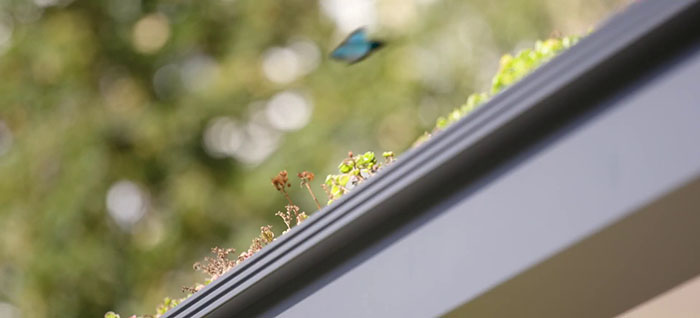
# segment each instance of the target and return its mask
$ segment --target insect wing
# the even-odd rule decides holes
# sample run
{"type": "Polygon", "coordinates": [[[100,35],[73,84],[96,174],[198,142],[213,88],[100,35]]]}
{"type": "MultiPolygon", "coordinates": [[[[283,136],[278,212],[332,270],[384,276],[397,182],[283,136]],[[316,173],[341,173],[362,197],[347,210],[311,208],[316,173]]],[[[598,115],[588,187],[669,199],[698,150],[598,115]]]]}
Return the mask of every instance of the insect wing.
{"type": "Polygon", "coordinates": [[[351,33],[343,43],[344,44],[366,45],[367,44],[367,40],[366,31],[363,27],[351,33]]]}
{"type": "Polygon", "coordinates": [[[345,43],[334,50],[331,54],[333,58],[349,61],[353,61],[358,59],[362,57],[368,53],[368,49],[367,45],[361,44],[357,44],[345,43]]]}
{"type": "Polygon", "coordinates": [[[347,61],[352,64],[361,60],[369,55],[372,50],[380,46],[381,42],[369,42],[367,36],[365,28],[360,28],[351,33],[336,49],[331,52],[331,57],[335,59],[347,61]]]}

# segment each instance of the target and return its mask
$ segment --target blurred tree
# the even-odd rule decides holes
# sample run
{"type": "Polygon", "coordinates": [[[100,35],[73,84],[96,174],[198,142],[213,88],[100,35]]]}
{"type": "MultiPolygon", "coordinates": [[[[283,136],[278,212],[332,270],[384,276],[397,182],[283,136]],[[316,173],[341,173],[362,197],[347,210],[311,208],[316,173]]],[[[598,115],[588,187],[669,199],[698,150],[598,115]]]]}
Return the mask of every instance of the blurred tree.
{"type": "MultiPolygon", "coordinates": [[[[0,306],[19,310],[23,317],[98,317],[111,308],[120,312],[151,312],[164,295],[179,296],[179,288],[196,280],[190,266],[216,245],[244,248],[262,224],[272,224],[279,234],[285,227],[273,214],[284,207],[284,198],[274,194],[268,180],[280,170],[316,172],[320,176],[330,173],[349,150],[405,150],[419,134],[433,126],[436,118],[460,104],[475,90],[485,90],[498,65],[498,56],[546,36],[555,29],[565,34],[581,34],[617,6],[619,1],[543,0],[501,2],[442,0],[327,0],[315,1],[196,0],[0,0],[0,256],[0,306]],[[328,60],[327,53],[353,28],[367,24],[373,37],[385,39],[389,45],[368,59],[351,67],[328,60]]],[[[310,213],[315,205],[301,189],[292,189],[293,199],[310,213]]]]}

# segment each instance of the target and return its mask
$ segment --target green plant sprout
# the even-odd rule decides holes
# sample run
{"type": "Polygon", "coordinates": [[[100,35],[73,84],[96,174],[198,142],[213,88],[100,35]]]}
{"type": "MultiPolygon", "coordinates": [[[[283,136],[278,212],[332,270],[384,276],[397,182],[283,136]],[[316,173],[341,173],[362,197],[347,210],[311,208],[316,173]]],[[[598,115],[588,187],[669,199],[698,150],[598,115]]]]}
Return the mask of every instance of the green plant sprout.
{"type": "Polygon", "coordinates": [[[382,163],[378,162],[374,152],[367,152],[356,157],[351,151],[347,158],[342,161],[338,167],[339,174],[334,175],[332,174],[327,176],[322,186],[328,195],[328,205],[342,196],[367,179],[374,175],[385,165],[394,161],[394,156],[393,152],[386,152],[382,154],[386,162],[382,163]]]}

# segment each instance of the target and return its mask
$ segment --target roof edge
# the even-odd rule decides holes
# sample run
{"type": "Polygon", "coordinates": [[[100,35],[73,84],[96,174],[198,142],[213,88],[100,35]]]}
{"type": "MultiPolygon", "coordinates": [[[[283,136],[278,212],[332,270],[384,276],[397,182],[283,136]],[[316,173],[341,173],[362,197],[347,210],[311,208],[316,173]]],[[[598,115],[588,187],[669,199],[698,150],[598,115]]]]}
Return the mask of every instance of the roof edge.
{"type": "MultiPolygon", "coordinates": [[[[213,314],[230,316],[260,302],[259,298],[283,281],[295,278],[328,251],[345,247],[350,233],[357,235],[396,216],[395,206],[387,202],[408,199],[422,189],[433,186],[460,165],[482,166],[490,168],[516,154],[512,150],[497,161],[485,154],[513,144],[514,138],[526,128],[540,129],[541,133],[523,140],[523,144],[532,144],[534,138],[540,138],[558,124],[544,123],[541,128],[532,128],[548,119],[576,116],[591,105],[564,109],[556,102],[566,98],[594,100],[611,92],[607,91],[596,92],[597,96],[590,96],[590,88],[583,87],[603,78],[612,85],[633,79],[670,55],[677,53],[671,48],[685,46],[697,37],[698,32],[688,31],[700,17],[699,1],[684,0],[680,1],[645,1],[634,4],[573,47],[539,68],[522,80],[503,91],[462,119],[420,146],[403,154],[399,160],[330,206],[324,208],[241,264],[166,313],[165,317],[203,317],[213,314]],[[649,62],[643,65],[634,64],[644,60],[649,62]]],[[[475,181],[479,175],[473,174],[471,180],[460,180],[461,184],[475,181]]],[[[376,235],[367,241],[379,239],[376,235]]]]}

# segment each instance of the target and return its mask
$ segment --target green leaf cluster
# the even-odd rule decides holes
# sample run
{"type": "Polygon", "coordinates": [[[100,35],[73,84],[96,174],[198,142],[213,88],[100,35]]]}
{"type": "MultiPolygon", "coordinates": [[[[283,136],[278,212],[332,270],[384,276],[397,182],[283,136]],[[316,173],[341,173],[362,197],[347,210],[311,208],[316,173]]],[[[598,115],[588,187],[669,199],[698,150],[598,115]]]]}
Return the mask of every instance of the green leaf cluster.
{"type": "MultiPolygon", "coordinates": [[[[133,315],[128,318],[158,318],[163,316],[168,310],[176,307],[180,303],[192,295],[190,293],[188,296],[180,299],[174,299],[169,297],[165,297],[162,302],[157,308],[155,315],[133,315]]],[[[108,311],[110,312],[105,313],[104,318],[121,318],[121,316],[113,311],[108,311]]]]}
{"type": "Polygon", "coordinates": [[[524,49],[514,55],[506,54],[501,58],[499,72],[492,78],[491,95],[495,94],[501,91],[508,86],[516,82],[535,69],[542,64],[548,61],[562,51],[576,44],[579,40],[579,36],[569,36],[561,38],[553,38],[543,41],[536,41],[534,49],[524,49]]]}
{"type": "Polygon", "coordinates": [[[386,164],[391,163],[394,159],[394,153],[389,151],[382,154],[384,161],[383,163],[378,161],[374,152],[368,151],[361,155],[356,156],[351,153],[338,166],[339,174],[331,174],[327,176],[324,182],[324,187],[329,198],[327,205],[336,200],[347,193],[363,181],[371,177],[386,164]]]}
{"type": "Polygon", "coordinates": [[[501,57],[498,71],[491,81],[491,88],[489,92],[475,93],[471,94],[467,99],[466,103],[450,112],[447,116],[439,117],[435,126],[435,131],[442,130],[465,116],[496,94],[518,81],[544,63],[548,61],[564,50],[576,44],[580,37],[576,36],[568,36],[560,38],[552,38],[542,41],[537,41],[534,48],[530,49],[524,49],[513,55],[507,54],[501,57]]]}

